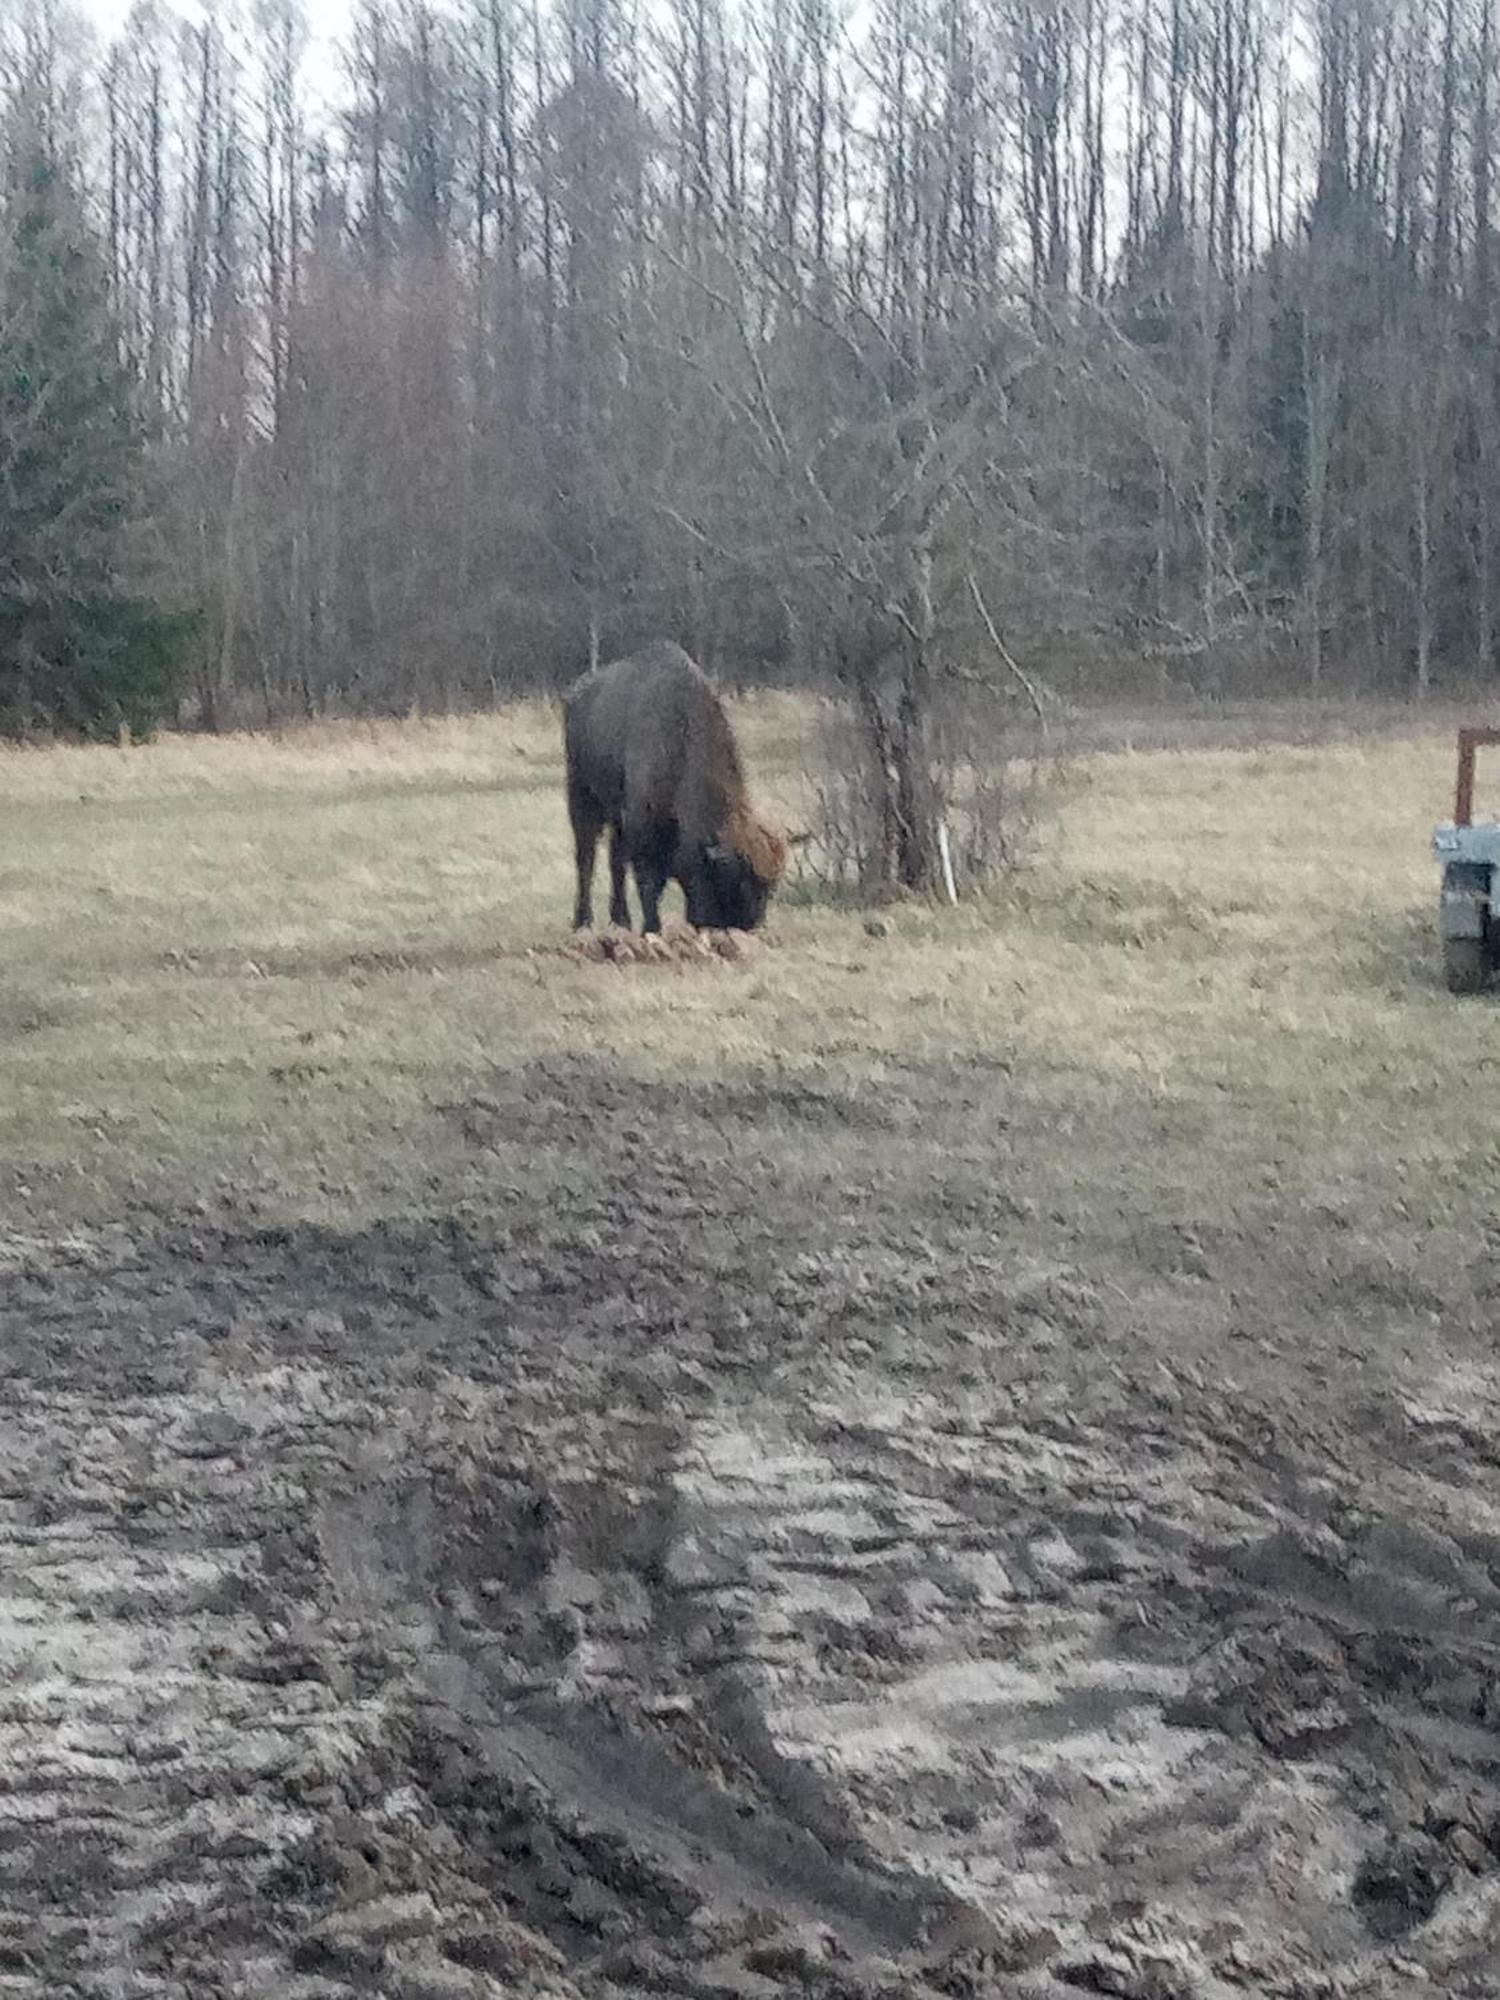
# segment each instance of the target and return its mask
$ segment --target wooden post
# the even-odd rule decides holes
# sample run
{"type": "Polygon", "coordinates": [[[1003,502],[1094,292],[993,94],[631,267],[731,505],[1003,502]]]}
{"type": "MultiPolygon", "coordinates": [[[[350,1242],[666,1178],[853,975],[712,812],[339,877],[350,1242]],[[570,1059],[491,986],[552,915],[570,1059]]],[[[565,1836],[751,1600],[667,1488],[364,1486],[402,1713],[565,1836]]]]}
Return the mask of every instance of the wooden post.
{"type": "Polygon", "coordinates": [[[1476,751],[1478,747],[1500,744],[1500,727],[1467,727],[1458,731],[1458,765],[1454,820],[1457,826],[1469,826],[1472,822],[1473,796],[1476,751]]]}

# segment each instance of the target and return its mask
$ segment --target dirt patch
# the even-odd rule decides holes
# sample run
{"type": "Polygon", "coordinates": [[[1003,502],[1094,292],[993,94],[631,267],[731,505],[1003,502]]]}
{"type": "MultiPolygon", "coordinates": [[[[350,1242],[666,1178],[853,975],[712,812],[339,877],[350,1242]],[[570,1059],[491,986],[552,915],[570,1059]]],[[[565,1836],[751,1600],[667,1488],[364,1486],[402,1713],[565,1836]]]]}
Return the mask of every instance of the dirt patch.
{"type": "Polygon", "coordinates": [[[740,963],[761,957],[769,945],[760,934],[727,930],[701,931],[669,919],[658,934],[645,935],[616,925],[599,932],[577,932],[569,944],[559,948],[564,955],[581,961],[625,966],[706,964],[716,961],[740,963]]]}
{"type": "Polygon", "coordinates": [[[448,1114],[473,1159],[464,1213],[360,1233],[249,1226],[233,1214],[151,1217],[68,1244],[12,1242],[0,1264],[0,1339],[10,1367],[0,1433],[0,1965],[8,1992],[268,1993],[494,2000],[501,1994],[884,1995],[1492,1995],[1500,1928],[1500,1511],[1492,1497],[1500,1366],[1465,1326],[1466,1266],[1442,1290],[1363,1292],[1343,1334],[1331,1292],[1314,1319],[1277,1319],[1312,1253],[1293,1231],[1254,1241],[1224,1219],[1195,1266],[1125,1227],[1075,1262],[1045,1254],[1017,1155],[993,1146],[982,1181],[959,1144],[945,1173],[867,1135],[1027,1117],[1004,1063],[910,1064],[879,1100],[777,1074],[645,1088],[612,1065],[559,1058],[505,1072],[448,1114]]]}
{"type": "Polygon", "coordinates": [[[415,975],[443,977],[493,965],[518,951],[514,945],[417,939],[401,944],[381,947],[325,948],[313,951],[291,952],[261,950],[206,953],[168,950],[157,961],[163,970],[176,974],[214,978],[314,979],[347,980],[356,985],[375,978],[415,975]]]}

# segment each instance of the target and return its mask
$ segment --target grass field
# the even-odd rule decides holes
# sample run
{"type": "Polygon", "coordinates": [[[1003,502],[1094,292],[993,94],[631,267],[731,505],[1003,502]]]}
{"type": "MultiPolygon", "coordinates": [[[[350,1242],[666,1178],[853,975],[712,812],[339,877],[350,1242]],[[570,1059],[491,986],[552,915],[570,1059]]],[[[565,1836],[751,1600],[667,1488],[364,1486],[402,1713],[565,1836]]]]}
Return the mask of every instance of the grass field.
{"type": "MultiPolygon", "coordinates": [[[[614,970],[561,959],[571,871],[554,721],[540,708],[467,723],[334,727],[271,740],[169,741],[148,749],[0,755],[0,1154],[15,1174],[0,1199],[34,1226],[256,1185],[275,1212],[340,1220],[439,1211],[463,1191],[462,1160],[444,1112],[498,1068],[585,1051],[642,1080],[734,1074],[841,1089],[899,1107],[903,1063],[979,1059],[1005,1066],[1015,1095],[1078,1141],[1037,1148],[1025,1176],[1041,1212],[1067,1206],[1069,1230],[1143,1218],[1190,1227],[1250,1226],[1320,1206],[1372,1240],[1483,1228],[1498,1145],[1485,1083],[1493,1064],[1490,1009],[1455,1005],[1438,987],[1428,834],[1450,791],[1448,736],[1312,747],[1103,756],[1081,762],[1040,858],[997,900],[956,911],[900,910],[888,939],[870,940],[858,917],[797,903],[774,913],[774,948],[744,970],[614,970]]],[[[801,755],[796,707],[769,701],[746,717],[747,740],[767,798],[796,815],[801,755]]],[[[919,1145],[951,1160],[975,1135],[924,1129],[919,1145]]]]}
{"type": "MultiPolygon", "coordinates": [[[[6,1993],[40,1993],[128,1962],[148,1992],[254,1991],[497,2000],[500,1993],[1023,1993],[1491,1995],[1499,1945],[1500,1363],[1494,1347],[1499,1000],[1455,1001],[1439,984],[1429,832],[1451,796],[1450,731],[1089,755],[1072,764],[1033,862],[989,901],[892,910],[886,933],[793,892],[745,963],[611,967],[566,955],[571,868],[555,718],[539,707],[478,719],[0,756],[0,1333],[11,1368],[0,1533],[11,1576],[0,1625],[0,1882],[40,1939],[6,1993]],[[434,1915],[403,1930],[386,1906],[421,1891],[434,1915]],[[101,1762],[117,1736],[172,1762],[101,1762]],[[795,1937],[770,1949],[767,1906],[795,1937]]],[[[738,712],[760,797],[799,818],[808,714],[769,697],[738,712]]]]}

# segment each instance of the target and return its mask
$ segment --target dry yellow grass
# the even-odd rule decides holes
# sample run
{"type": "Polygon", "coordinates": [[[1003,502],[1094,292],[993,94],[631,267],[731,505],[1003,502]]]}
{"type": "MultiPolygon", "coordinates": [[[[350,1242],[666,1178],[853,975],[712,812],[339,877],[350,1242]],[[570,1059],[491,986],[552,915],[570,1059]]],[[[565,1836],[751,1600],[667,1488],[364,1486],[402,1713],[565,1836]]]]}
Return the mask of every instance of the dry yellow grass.
{"type": "MultiPolygon", "coordinates": [[[[1316,1208],[1360,1231],[1399,1227],[1411,1258],[1484,1226],[1495,1164],[1494,1003],[1453,1001],[1437,982],[1429,828],[1447,808],[1453,751],[1447,732],[1312,748],[1106,755],[1086,760],[1040,860],[993,904],[897,912],[890,937],[870,939],[858,916],[785,900],[773,916],[774,947],[744,966],[618,968],[572,962],[549,949],[565,940],[571,868],[555,717],[540,705],[466,722],[323,726],[274,739],[170,740],[138,750],[49,750],[0,755],[0,1215],[29,1229],[115,1214],[131,1199],[162,1205],[257,1186],[266,1211],[346,1220],[441,1210],[462,1199],[463,1157],[445,1108],[481,1090],[495,1070],[581,1048],[636,1077],[773,1072],[901,1098],[913,1073],[971,1060],[1009,1066],[1038,1232],[1113,1236],[1141,1225],[1254,1231],[1316,1208]]],[[[740,722],[761,797],[795,814],[805,712],[775,697],[747,705],[740,722]]],[[[890,1174],[984,1173],[994,1134],[939,1125],[903,1140],[890,1174]]],[[[854,1148],[854,1138],[786,1131],[788,1172],[808,1148],[854,1148]]]]}

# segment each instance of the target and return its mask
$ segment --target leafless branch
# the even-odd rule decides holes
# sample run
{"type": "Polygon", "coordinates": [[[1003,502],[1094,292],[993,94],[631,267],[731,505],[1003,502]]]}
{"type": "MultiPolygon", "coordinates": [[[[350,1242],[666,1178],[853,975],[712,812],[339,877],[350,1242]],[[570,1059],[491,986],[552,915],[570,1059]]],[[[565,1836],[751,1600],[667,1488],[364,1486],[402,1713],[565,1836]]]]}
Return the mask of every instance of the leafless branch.
{"type": "Polygon", "coordinates": [[[1043,738],[1047,734],[1048,722],[1040,691],[1035,683],[1021,668],[1002,640],[972,570],[966,572],[966,583],[971,598],[998,658],[1005,669],[1024,691],[1036,716],[1043,738]]]}

